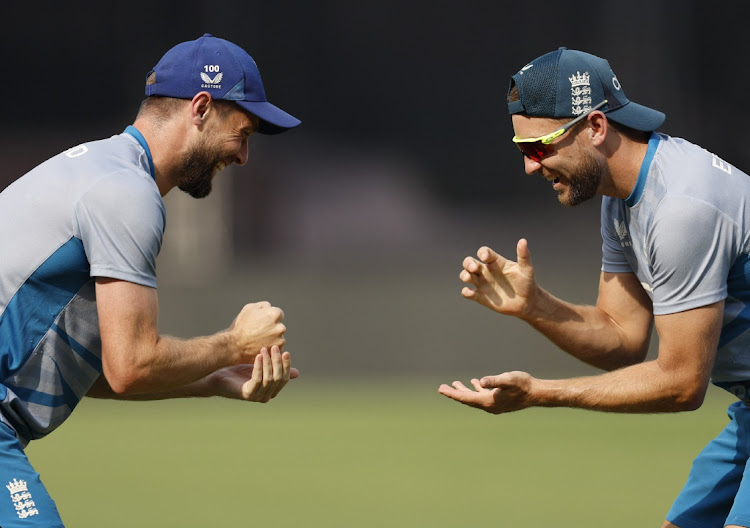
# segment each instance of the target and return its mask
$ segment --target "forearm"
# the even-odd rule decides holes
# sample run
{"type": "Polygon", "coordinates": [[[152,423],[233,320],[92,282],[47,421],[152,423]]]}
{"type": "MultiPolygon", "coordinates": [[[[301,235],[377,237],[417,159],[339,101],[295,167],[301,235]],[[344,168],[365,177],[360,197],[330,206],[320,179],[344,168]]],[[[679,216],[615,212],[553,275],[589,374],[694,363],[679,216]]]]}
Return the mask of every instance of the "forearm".
{"type": "MultiPolygon", "coordinates": [[[[190,385],[218,369],[237,363],[240,358],[232,343],[228,332],[221,332],[211,336],[188,339],[182,339],[166,336],[159,336],[154,344],[147,340],[138,343],[138,348],[128,355],[116,354],[104,356],[110,360],[104,362],[104,373],[114,393],[129,399],[137,395],[160,394],[164,397],[195,396],[190,385]],[[176,391],[174,396],[166,396],[167,391],[176,391]]],[[[142,399],[159,399],[146,397],[142,399]]]]}
{"type": "Polygon", "coordinates": [[[286,329],[282,322],[284,312],[265,301],[246,304],[228,329],[209,336],[184,339],[162,336],[158,330],[158,297],[155,289],[121,280],[98,278],[96,285],[97,310],[101,337],[103,371],[113,392],[122,395],[161,393],[182,388],[222,368],[234,365],[252,363],[264,347],[283,346],[285,342],[283,335],[286,329]]]}
{"type": "Polygon", "coordinates": [[[695,410],[702,404],[708,383],[708,378],[692,379],[679,370],[667,369],[656,360],[643,363],[595,376],[558,380],[545,380],[533,379],[529,393],[530,406],[549,407],[568,407],[610,412],[635,413],[648,413],[675,412],[695,410]]]}
{"type": "Polygon", "coordinates": [[[91,398],[136,401],[147,401],[178,398],[201,397],[206,397],[212,395],[206,390],[205,381],[202,379],[197,381],[183,386],[167,390],[156,392],[134,394],[130,393],[119,394],[112,389],[104,375],[101,375],[87,393],[86,396],[91,398]]]}
{"type": "Polygon", "coordinates": [[[576,305],[566,302],[539,288],[535,298],[533,307],[522,318],[556,345],[573,356],[595,367],[610,371],[640,362],[644,359],[647,351],[648,335],[635,339],[628,340],[626,331],[619,325],[603,310],[596,306],[584,305],[576,305]]]}

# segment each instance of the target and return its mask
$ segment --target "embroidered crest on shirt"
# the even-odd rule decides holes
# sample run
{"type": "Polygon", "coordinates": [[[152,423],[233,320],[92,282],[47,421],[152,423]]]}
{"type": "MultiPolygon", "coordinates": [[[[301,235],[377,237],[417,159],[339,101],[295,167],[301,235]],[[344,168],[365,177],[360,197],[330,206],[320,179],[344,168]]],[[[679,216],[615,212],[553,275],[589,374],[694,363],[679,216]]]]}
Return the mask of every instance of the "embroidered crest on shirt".
{"type": "Polygon", "coordinates": [[[31,494],[28,490],[27,482],[24,480],[17,480],[15,477],[12,482],[11,480],[6,486],[10,494],[11,499],[16,512],[19,518],[21,519],[40,514],[32,498],[31,494]]]}
{"type": "Polygon", "coordinates": [[[632,243],[627,227],[626,223],[624,221],[620,222],[616,219],[613,219],[614,223],[614,227],[620,241],[621,247],[632,247],[632,243]]]}

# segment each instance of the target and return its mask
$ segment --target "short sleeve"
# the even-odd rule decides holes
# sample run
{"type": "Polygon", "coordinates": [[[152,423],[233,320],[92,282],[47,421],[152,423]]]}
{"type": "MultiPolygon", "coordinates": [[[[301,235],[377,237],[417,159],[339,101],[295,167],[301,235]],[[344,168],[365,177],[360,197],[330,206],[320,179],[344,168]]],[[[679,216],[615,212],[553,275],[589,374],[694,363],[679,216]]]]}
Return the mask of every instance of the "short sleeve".
{"type": "Polygon", "coordinates": [[[618,215],[612,210],[615,206],[613,201],[605,197],[602,201],[601,214],[602,258],[602,271],[610,273],[628,273],[633,271],[623,251],[619,236],[618,235],[616,229],[618,215]]]}
{"type": "Polygon", "coordinates": [[[155,184],[139,175],[128,172],[117,172],[97,181],[76,203],[75,212],[79,232],[90,267],[90,275],[118,279],[156,288],[156,258],[160,250],[165,226],[165,208],[155,184]]]}
{"type": "Polygon", "coordinates": [[[673,196],[664,199],[656,211],[651,229],[646,241],[652,279],[654,313],[660,315],[682,311],[718,302],[727,297],[727,275],[738,251],[740,235],[737,223],[708,202],[685,196],[673,196]]]}

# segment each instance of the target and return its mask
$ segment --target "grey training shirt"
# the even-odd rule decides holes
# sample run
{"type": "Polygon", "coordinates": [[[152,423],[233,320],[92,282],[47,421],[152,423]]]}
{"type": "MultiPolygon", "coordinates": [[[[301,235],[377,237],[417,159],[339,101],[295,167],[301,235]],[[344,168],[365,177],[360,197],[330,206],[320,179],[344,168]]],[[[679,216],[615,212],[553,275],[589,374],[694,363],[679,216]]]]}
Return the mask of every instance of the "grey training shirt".
{"type": "Polygon", "coordinates": [[[635,189],[626,200],[606,197],[602,201],[601,228],[603,240],[602,270],[606,272],[634,272],[652,300],[654,315],[670,314],[699,307],[725,300],[724,318],[716,360],[712,372],[712,381],[743,398],[747,398],[742,385],[731,382],[750,380],[750,179],[748,175],[708,151],[683,139],[652,133],[635,189]]]}
{"type": "Polygon", "coordinates": [[[62,423],[102,372],[101,347],[93,278],[99,276],[124,280],[156,288],[155,264],[165,226],[165,208],[154,179],[150,152],[140,133],[132,125],[122,134],[74,147],[48,160],[17,180],[0,193],[0,375],[0,420],[14,429],[24,445],[30,440],[44,436],[62,423]]]}

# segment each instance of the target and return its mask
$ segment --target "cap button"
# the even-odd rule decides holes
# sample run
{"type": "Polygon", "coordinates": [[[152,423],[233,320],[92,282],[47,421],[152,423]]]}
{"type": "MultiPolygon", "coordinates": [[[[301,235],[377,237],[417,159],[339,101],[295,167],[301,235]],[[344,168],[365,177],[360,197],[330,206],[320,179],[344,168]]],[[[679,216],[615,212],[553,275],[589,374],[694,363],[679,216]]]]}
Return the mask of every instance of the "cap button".
{"type": "Polygon", "coordinates": [[[211,37],[213,36],[209,33],[206,33],[202,36],[205,37],[211,37]]]}

